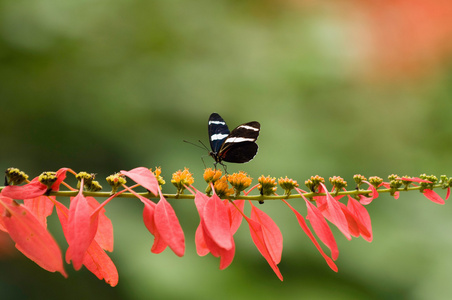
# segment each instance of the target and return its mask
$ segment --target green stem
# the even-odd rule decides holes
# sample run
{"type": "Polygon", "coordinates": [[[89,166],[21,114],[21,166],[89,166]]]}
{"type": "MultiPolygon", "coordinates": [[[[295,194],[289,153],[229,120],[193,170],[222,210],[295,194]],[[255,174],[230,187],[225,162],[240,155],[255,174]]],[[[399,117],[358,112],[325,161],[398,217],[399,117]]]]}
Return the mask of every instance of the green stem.
{"type": "MultiPolygon", "coordinates": [[[[272,196],[254,195],[236,195],[222,198],[226,199],[233,200],[239,199],[257,201],[269,200],[292,199],[301,198],[301,195],[297,194],[291,194],[289,195],[272,196]]],[[[51,191],[49,196],[68,197],[75,197],[78,193],[78,191],[51,191]]],[[[191,194],[184,194],[163,194],[164,197],[168,199],[194,199],[195,196],[191,194]]],[[[338,195],[366,195],[372,192],[371,190],[352,190],[348,191],[342,191],[336,194],[338,195]]],[[[104,197],[109,198],[112,194],[109,192],[92,192],[84,191],[83,196],[100,197],[104,197]]],[[[421,186],[407,187],[403,187],[396,189],[396,191],[403,192],[418,190],[420,190],[421,186]]],[[[115,197],[117,198],[137,198],[131,193],[127,192],[123,192],[115,197]]],[[[304,196],[311,199],[316,196],[325,196],[325,193],[316,193],[311,192],[304,194],[304,196]]],[[[157,199],[160,197],[157,197],[151,193],[145,192],[136,194],[148,198],[153,198],[157,199]]],[[[377,193],[387,193],[391,192],[391,189],[385,189],[377,189],[377,193]]],[[[435,188],[443,188],[443,184],[437,184],[432,187],[435,188]]],[[[330,195],[336,196],[334,190],[330,195]]],[[[5,187],[0,187],[0,192],[1,190],[5,187]]]]}

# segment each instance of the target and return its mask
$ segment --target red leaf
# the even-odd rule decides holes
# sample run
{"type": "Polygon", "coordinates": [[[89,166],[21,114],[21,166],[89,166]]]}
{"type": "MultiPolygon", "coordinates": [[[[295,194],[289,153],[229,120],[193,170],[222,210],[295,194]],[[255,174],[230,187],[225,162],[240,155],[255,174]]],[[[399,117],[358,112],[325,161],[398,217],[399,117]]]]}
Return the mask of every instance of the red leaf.
{"type": "Polygon", "coordinates": [[[200,222],[197,228],[195,235],[195,242],[198,256],[203,256],[207,255],[210,251],[206,243],[204,236],[204,231],[203,227],[202,222],[204,207],[207,202],[210,198],[198,191],[196,191],[195,197],[194,201],[200,218],[200,222]]]}
{"type": "Polygon", "coordinates": [[[120,173],[128,177],[145,188],[153,194],[157,196],[159,193],[159,185],[157,180],[154,174],[148,169],[144,167],[139,167],[128,171],[124,171],[123,169],[120,173]]]}
{"type": "Polygon", "coordinates": [[[439,204],[444,205],[445,203],[445,202],[437,193],[432,190],[428,189],[424,189],[423,193],[425,197],[426,197],[433,202],[439,204]]]}
{"type": "Polygon", "coordinates": [[[117,285],[119,278],[118,272],[114,264],[108,255],[104,252],[99,244],[94,240],[88,249],[86,254],[83,260],[83,265],[101,280],[104,279],[106,283],[107,283],[113,287],[117,285]]]}
{"type": "MultiPolygon", "coordinates": [[[[195,204],[197,208],[198,212],[200,216],[200,223],[196,231],[195,238],[196,247],[198,255],[202,256],[207,255],[210,251],[214,257],[220,257],[220,269],[224,269],[232,263],[235,253],[235,246],[233,238],[231,232],[230,238],[231,248],[227,250],[221,247],[210,237],[209,233],[206,232],[203,214],[205,210],[206,203],[211,199],[198,191],[196,191],[195,200],[195,204]]],[[[226,203],[222,203],[228,213],[226,203]]]]}
{"type": "Polygon", "coordinates": [[[310,202],[309,200],[305,199],[306,204],[308,213],[306,218],[309,220],[314,231],[322,242],[330,249],[332,259],[335,260],[338,258],[339,252],[338,247],[333,234],[328,224],[319,209],[310,202]]]}
{"type": "MultiPolygon", "coordinates": [[[[92,197],[85,197],[92,210],[99,215],[99,218],[97,232],[95,236],[96,241],[102,249],[111,252],[113,251],[114,244],[113,227],[111,220],[105,215],[105,209],[103,208],[98,211],[95,210],[101,205],[96,199],[92,197]]],[[[91,218],[95,217],[92,214],[91,218]]]]}
{"type": "Polygon", "coordinates": [[[126,186],[123,187],[132,193],[143,202],[144,206],[143,213],[143,220],[145,225],[148,230],[154,237],[154,242],[151,248],[152,253],[158,254],[164,251],[168,245],[161,239],[160,234],[157,229],[155,223],[155,210],[156,204],[152,201],[138,194],[131,189],[126,186]]]}
{"type": "Polygon", "coordinates": [[[155,225],[160,235],[163,240],[173,251],[176,255],[180,257],[184,255],[185,247],[185,241],[184,234],[177,217],[173,209],[166,199],[162,195],[159,201],[155,208],[154,217],[155,225]]]}
{"type": "Polygon", "coordinates": [[[91,244],[96,234],[98,226],[98,214],[96,214],[91,217],[92,209],[82,193],[83,183],[83,179],[79,193],[76,197],[71,198],[68,217],[67,230],[67,234],[66,238],[69,245],[67,256],[67,258],[71,259],[75,270],[79,270],[82,266],[84,257],[88,248],[91,244]]]}
{"type": "Polygon", "coordinates": [[[223,203],[219,197],[215,194],[205,203],[204,207],[201,221],[203,225],[206,232],[213,241],[220,247],[226,250],[230,250],[232,247],[232,241],[231,225],[229,219],[229,212],[227,207],[223,203]]]}
{"type": "Polygon", "coordinates": [[[200,256],[204,256],[208,254],[210,251],[208,247],[204,238],[203,229],[201,224],[199,224],[196,231],[195,236],[195,242],[197,254],[200,256]]]}
{"type": "Polygon", "coordinates": [[[261,210],[256,207],[257,206],[252,205],[251,215],[251,219],[252,219],[260,224],[262,228],[262,231],[266,247],[272,259],[276,265],[280,263],[282,254],[283,246],[283,238],[281,233],[278,227],[272,219],[266,214],[261,210]]]}
{"type": "Polygon", "coordinates": [[[30,199],[38,197],[44,194],[47,190],[47,186],[43,184],[38,181],[38,176],[29,183],[25,185],[21,186],[7,186],[1,191],[1,195],[14,199],[30,199]]]}
{"type": "Polygon", "coordinates": [[[243,217],[242,213],[244,208],[245,200],[235,200],[233,201],[235,205],[235,206],[231,204],[228,200],[225,200],[225,203],[229,209],[229,213],[231,226],[231,231],[232,235],[234,235],[240,226],[242,221],[243,217]]]}
{"type": "Polygon", "coordinates": [[[346,205],[340,202],[338,202],[347,221],[350,234],[355,237],[359,237],[360,235],[360,231],[357,222],[354,217],[348,210],[346,205]]]}
{"type": "Polygon", "coordinates": [[[370,216],[365,207],[356,200],[348,196],[349,200],[347,206],[349,211],[354,217],[358,225],[359,230],[360,234],[366,241],[371,242],[373,238],[372,233],[371,221],[370,216]]]}
{"type": "Polygon", "coordinates": [[[64,277],[68,277],[63,267],[62,254],[56,242],[50,234],[38,220],[22,205],[18,204],[9,198],[0,196],[0,203],[5,209],[1,216],[3,223],[9,234],[16,244],[16,248],[33,261],[46,270],[52,272],[59,271],[64,277]]]}
{"type": "Polygon", "coordinates": [[[420,183],[418,182],[432,183],[431,181],[419,178],[420,177],[407,178],[409,177],[399,177],[395,179],[399,180],[403,180],[412,182],[416,182],[420,183]]]}
{"type": "MultiPolygon", "coordinates": [[[[116,286],[118,282],[118,273],[116,268],[114,264],[105,252],[101,248],[97,242],[94,239],[90,246],[87,250],[83,260],[83,265],[85,265],[89,271],[90,271],[100,279],[104,279],[106,282],[112,286],[116,286]]],[[[63,229],[64,234],[67,238],[67,229],[69,210],[62,204],[56,201],[56,207],[58,216],[63,229]]],[[[70,253],[66,252],[68,260],[70,260],[70,253]]]]}
{"type": "Polygon", "coordinates": [[[63,182],[66,177],[66,172],[70,170],[73,172],[70,168],[60,168],[56,173],[57,179],[54,183],[51,188],[54,191],[58,191],[59,189],[60,184],[63,182]]]}
{"type": "Polygon", "coordinates": [[[349,241],[351,238],[347,220],[339,204],[339,202],[334,199],[323,184],[320,182],[320,193],[326,193],[326,196],[322,197],[324,201],[320,207],[318,207],[324,216],[332,223],[337,226],[337,227],[345,236],[349,241]]]}
{"type": "Polygon", "coordinates": [[[263,231],[261,224],[245,216],[245,218],[248,223],[250,231],[251,236],[254,243],[262,255],[267,261],[279,279],[283,282],[283,277],[280,271],[269,252],[265,239],[263,231]]]}
{"type": "Polygon", "coordinates": [[[205,229],[205,226],[201,225],[200,227],[202,231],[202,235],[204,239],[204,241],[211,254],[216,257],[220,257],[220,269],[224,269],[232,263],[235,253],[235,245],[231,235],[231,241],[232,247],[229,249],[225,249],[217,245],[215,241],[208,234],[205,229]]]}
{"type": "Polygon", "coordinates": [[[323,257],[327,263],[328,265],[333,271],[338,272],[338,269],[332,259],[325,254],[315,238],[306,223],[303,216],[291,206],[288,202],[283,199],[282,201],[293,211],[302,229],[311,240],[320,253],[323,257]]]}
{"type": "Polygon", "coordinates": [[[45,228],[47,227],[47,217],[51,215],[53,210],[54,204],[51,199],[55,200],[54,196],[51,197],[47,196],[38,196],[38,197],[31,199],[25,199],[24,202],[24,206],[32,213],[45,228]]]}
{"type": "Polygon", "coordinates": [[[447,191],[445,199],[448,200],[448,199],[450,195],[450,185],[447,189],[447,191]]]}
{"type": "Polygon", "coordinates": [[[360,201],[361,204],[366,205],[370,204],[374,199],[378,198],[379,194],[376,188],[372,184],[367,181],[362,181],[367,184],[368,184],[368,188],[373,192],[370,195],[370,197],[367,197],[363,195],[359,195],[360,201]]]}
{"type": "MultiPolygon", "coordinates": [[[[389,189],[391,188],[389,183],[383,182],[382,184],[385,188],[389,189]]],[[[393,198],[397,200],[399,197],[399,193],[400,195],[399,191],[396,191],[393,196],[395,197],[393,198]]]]}

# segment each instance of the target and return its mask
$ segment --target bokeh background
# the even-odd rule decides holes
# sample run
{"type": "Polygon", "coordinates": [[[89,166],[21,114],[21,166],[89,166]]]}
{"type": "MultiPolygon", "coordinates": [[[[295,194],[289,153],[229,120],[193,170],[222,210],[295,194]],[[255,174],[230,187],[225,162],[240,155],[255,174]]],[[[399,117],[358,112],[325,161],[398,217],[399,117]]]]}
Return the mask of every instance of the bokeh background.
{"type": "MultiPolygon", "coordinates": [[[[452,80],[452,3],[448,0],[319,1],[314,0],[166,1],[115,0],[103,1],[1,0],[0,5],[0,169],[16,166],[34,177],[44,171],[70,167],[76,171],[94,172],[105,187],[103,178],[122,169],[161,166],[166,180],[165,193],[175,192],[169,183],[172,172],[188,167],[194,174],[196,187],[203,189],[201,156],[207,153],[182,141],[207,141],[207,119],[211,112],[219,112],[231,127],[253,120],[260,121],[259,153],[253,161],[244,165],[228,165],[229,172],[244,170],[254,178],[264,175],[292,177],[301,183],[312,175],[341,176],[351,184],[353,173],[386,178],[390,174],[417,176],[422,173],[452,176],[451,146],[452,80]]],[[[3,236],[0,259],[0,294],[2,299],[326,299],[450,299],[452,260],[452,207],[433,204],[417,193],[408,193],[395,200],[385,194],[368,206],[374,230],[374,241],[370,244],[361,239],[347,240],[335,229],[340,251],[338,262],[339,273],[332,272],[299,227],[295,217],[279,202],[267,202],[261,208],[276,220],[284,236],[284,252],[280,268],[286,280],[280,282],[252,243],[245,225],[236,234],[237,251],[233,264],[223,271],[218,270],[218,258],[196,256],[193,236],[199,219],[191,201],[171,201],[186,233],[186,255],[179,259],[170,250],[156,256],[149,252],[153,239],[142,223],[142,204],[138,201],[116,199],[105,208],[115,228],[115,249],[111,256],[119,271],[119,285],[113,289],[85,270],[75,272],[68,264],[69,278],[44,271],[13,248],[12,243],[3,236]]],[[[62,250],[66,249],[57,220],[52,215],[48,227],[60,242],[62,250]]],[[[291,202],[305,214],[302,203],[291,202]]]]}

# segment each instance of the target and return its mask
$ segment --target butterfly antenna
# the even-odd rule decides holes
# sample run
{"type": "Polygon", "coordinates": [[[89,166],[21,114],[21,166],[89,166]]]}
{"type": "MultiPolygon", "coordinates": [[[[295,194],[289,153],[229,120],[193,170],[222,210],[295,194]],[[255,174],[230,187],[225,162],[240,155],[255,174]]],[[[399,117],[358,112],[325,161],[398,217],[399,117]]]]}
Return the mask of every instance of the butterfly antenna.
{"type": "Polygon", "coordinates": [[[189,144],[193,145],[199,148],[206,150],[208,150],[208,149],[199,139],[199,141],[203,147],[202,147],[199,145],[189,141],[185,140],[182,141],[185,142],[189,144]]]}

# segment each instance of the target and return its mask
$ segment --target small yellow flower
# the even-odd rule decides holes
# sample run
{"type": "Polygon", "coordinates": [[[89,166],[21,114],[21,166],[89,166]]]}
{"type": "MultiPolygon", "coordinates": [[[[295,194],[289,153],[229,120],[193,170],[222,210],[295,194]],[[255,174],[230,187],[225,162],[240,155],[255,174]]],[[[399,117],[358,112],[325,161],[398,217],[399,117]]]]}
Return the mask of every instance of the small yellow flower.
{"type": "Polygon", "coordinates": [[[276,188],[277,182],[276,184],[276,179],[277,178],[268,176],[266,177],[262,175],[258,179],[259,184],[258,188],[261,194],[262,195],[266,196],[267,195],[272,195],[276,192],[277,186],[276,188]]]}
{"type": "Polygon", "coordinates": [[[160,187],[166,183],[162,176],[161,175],[161,167],[156,167],[155,171],[154,172],[155,177],[156,177],[158,182],[160,186],[160,187]]]}
{"type": "Polygon", "coordinates": [[[203,177],[206,182],[208,183],[217,181],[222,175],[222,174],[221,170],[217,169],[213,170],[212,168],[209,168],[205,169],[203,177]]]}
{"type": "Polygon", "coordinates": [[[214,183],[214,188],[216,193],[218,197],[222,198],[223,197],[227,197],[233,194],[234,190],[231,188],[229,188],[228,183],[226,176],[222,176],[218,181],[217,179],[214,183]]]}
{"type": "Polygon", "coordinates": [[[232,185],[236,192],[236,196],[237,196],[241,193],[240,192],[244,190],[250,186],[252,181],[252,178],[247,175],[247,173],[241,171],[238,173],[233,173],[232,175],[228,175],[228,180],[231,185],[232,185]]]}
{"type": "Polygon", "coordinates": [[[5,171],[6,177],[8,180],[8,185],[18,185],[28,180],[28,175],[22,171],[21,171],[17,168],[9,168],[5,171]]]}
{"type": "Polygon", "coordinates": [[[183,171],[179,170],[176,172],[172,174],[172,178],[171,182],[177,189],[177,194],[182,193],[185,188],[185,186],[189,186],[193,184],[194,182],[194,178],[192,177],[192,173],[189,172],[188,168],[184,168],[184,170],[183,171]]]}
{"type": "Polygon", "coordinates": [[[119,187],[127,182],[124,176],[125,175],[123,175],[119,173],[114,173],[116,174],[111,175],[106,178],[106,180],[112,188],[112,194],[116,193],[116,192],[119,187]]]}
{"type": "Polygon", "coordinates": [[[284,188],[286,196],[287,195],[290,195],[292,189],[299,186],[296,180],[290,179],[286,176],[285,178],[280,177],[278,180],[278,183],[283,190],[284,188]]]}
{"type": "MultiPolygon", "coordinates": [[[[46,185],[49,188],[55,183],[57,179],[56,172],[48,171],[49,172],[44,172],[39,176],[39,180],[42,184],[46,185]]],[[[84,173],[86,172],[81,172],[84,173]]]]}
{"type": "Polygon", "coordinates": [[[305,181],[305,185],[307,186],[310,191],[315,192],[318,187],[320,184],[321,183],[325,183],[325,182],[324,178],[318,175],[314,176],[311,176],[311,178],[305,181]]]}

